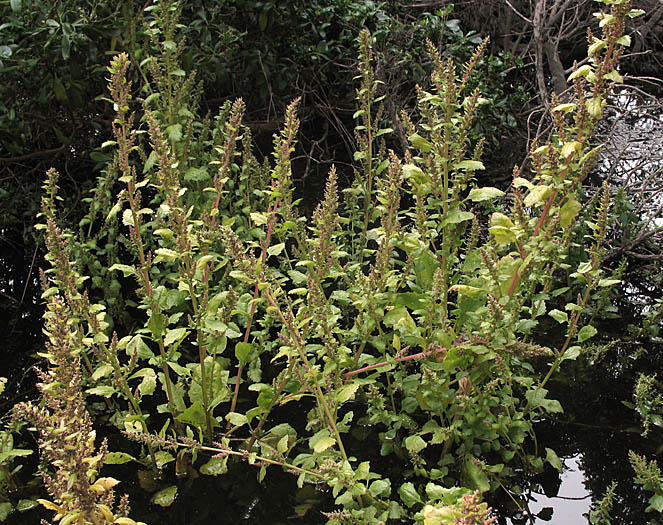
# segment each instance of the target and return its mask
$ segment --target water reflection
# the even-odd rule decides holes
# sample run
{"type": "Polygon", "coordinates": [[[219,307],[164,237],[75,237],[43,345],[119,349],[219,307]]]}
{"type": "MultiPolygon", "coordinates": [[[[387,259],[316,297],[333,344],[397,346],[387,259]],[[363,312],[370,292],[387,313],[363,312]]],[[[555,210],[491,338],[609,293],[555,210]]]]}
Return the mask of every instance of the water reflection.
{"type": "MultiPolygon", "coordinates": [[[[592,495],[585,485],[586,480],[581,463],[582,455],[578,454],[571,457],[563,459],[563,471],[559,478],[560,482],[557,494],[552,495],[541,492],[533,491],[529,494],[530,500],[528,507],[530,516],[529,523],[539,524],[546,523],[553,525],[566,525],[586,522],[584,516],[589,512],[592,501],[592,495]]],[[[511,519],[507,522],[514,525],[521,525],[522,521],[511,519]]]]}

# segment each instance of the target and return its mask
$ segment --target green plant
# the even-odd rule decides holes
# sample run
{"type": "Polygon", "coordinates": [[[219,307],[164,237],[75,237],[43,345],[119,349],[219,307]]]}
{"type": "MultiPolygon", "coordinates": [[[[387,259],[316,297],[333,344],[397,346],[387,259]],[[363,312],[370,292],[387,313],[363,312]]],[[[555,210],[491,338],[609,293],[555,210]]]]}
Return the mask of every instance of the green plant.
{"type": "Polygon", "coordinates": [[[154,55],[145,59],[153,87],[137,120],[128,74],[129,56],[117,54],[108,69],[110,98],[115,108],[111,160],[93,198],[76,241],[56,230],[56,175],[51,171],[44,204],[51,280],[44,297],[64,297],[57,308],[69,320],[85,377],[73,386],[79,393],[86,381],[95,381],[85,394],[104,398],[113,421],[130,438],[145,444],[145,457],[122,457],[155,466],[206,456],[201,472],[222,475],[231,456],[258,466],[261,480],[270,464],[296,472],[299,482],[325,482],[340,509],[327,514],[331,522],[375,523],[416,515],[427,524],[459,519],[471,523],[491,523],[490,511],[477,494],[501,488],[515,499],[508,485],[516,469],[540,471],[545,460],[559,470],[562,464],[552,449],[539,450],[532,424],[542,415],[562,412],[560,403],[547,397],[546,383],[565,360],[574,360],[597,331],[589,322],[589,303],[618,281],[601,270],[602,246],[607,229],[610,192],[604,186],[585,217],[580,215],[582,182],[598,157],[589,140],[602,112],[623,44],[623,18],[633,14],[629,2],[606,0],[613,12],[600,14],[604,38],[590,37],[590,62],[571,73],[576,101],[554,105],[554,132],[549,142],[532,148],[532,174],[515,169],[510,195],[495,187],[476,185],[484,141],[474,141],[472,131],[483,98],[468,87],[487,44],[481,42],[462,69],[440,56],[431,41],[427,46],[433,69],[430,90],[417,89],[417,117],[400,116],[410,144],[402,159],[383,144],[392,131],[384,122],[382,87],[375,74],[370,32],[361,31],[354,183],[341,194],[335,167],[330,170],[324,197],[309,220],[299,215],[294,194],[292,154],[298,137],[298,98],[288,106],[281,131],[274,136],[273,161],[260,165],[252,155],[249,131],[242,126],[243,102],[225,106],[216,122],[197,118],[195,79],[180,67],[182,41],[177,39],[178,6],[166,0],[149,11],[154,55]],[[86,280],[72,264],[71,248],[93,273],[93,287],[115,282],[110,299],[130,309],[135,325],[113,320],[102,296],[91,302],[81,289],[86,280]],[[372,458],[359,457],[351,442],[364,439],[401,465],[400,480],[388,478],[372,458]],[[538,333],[555,321],[565,332],[550,348],[539,344],[538,333]],[[538,376],[529,360],[542,357],[550,360],[546,375],[538,376]],[[558,302],[569,290],[564,280],[582,291],[558,310],[558,302]],[[295,405],[303,421],[285,421],[282,414],[295,405]],[[104,196],[115,183],[123,188],[114,204],[104,196]],[[97,238],[107,260],[97,265],[97,238]],[[585,236],[578,238],[580,218],[589,226],[585,236]],[[568,258],[572,244],[580,262],[568,258]]]}

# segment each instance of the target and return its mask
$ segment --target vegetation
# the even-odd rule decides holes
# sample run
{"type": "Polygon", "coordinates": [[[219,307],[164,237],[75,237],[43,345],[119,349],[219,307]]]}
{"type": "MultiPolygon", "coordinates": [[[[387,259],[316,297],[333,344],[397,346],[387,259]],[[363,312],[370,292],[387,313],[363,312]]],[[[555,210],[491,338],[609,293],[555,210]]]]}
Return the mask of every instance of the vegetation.
{"type": "MultiPolygon", "coordinates": [[[[385,28],[397,28],[377,4],[362,2],[307,3],[296,23],[313,26],[320,39],[313,53],[304,35],[289,42],[292,54],[279,51],[275,62],[253,55],[263,74],[305,55],[312,69],[302,77],[323,83],[333,55],[354,48],[354,26],[375,25],[359,32],[353,137],[338,166],[331,164],[318,206],[302,206],[295,171],[303,159],[308,171],[315,147],[297,159],[301,128],[319,117],[303,108],[310,94],[307,87],[286,108],[269,157],[262,156],[245,121],[249,99],[224,103],[214,118],[201,105],[206,84],[197,85],[196,76],[228,74],[209,48],[239,41],[241,30],[224,24],[225,41],[202,38],[200,49],[188,45],[178,21],[191,9],[200,21],[186,30],[204,36],[227,9],[254,8],[260,32],[283,22],[292,6],[277,2],[234,2],[210,11],[165,0],[142,10],[146,25],[138,31],[138,13],[124,3],[128,52],[114,53],[107,71],[110,131],[86,136],[107,138],[93,157],[102,170],[72,228],[62,219],[59,170],[48,170],[39,214],[48,267],[42,273],[46,368],[38,373],[41,399],[15,405],[11,426],[17,433],[26,422],[36,428],[46,497],[36,499],[61,523],[134,523],[126,497],[114,502],[115,478],[101,475],[104,465],[123,464],[157,473],[173,462],[177,476],[224,476],[234,460],[254,466],[261,481],[269,469],[282,468],[297,477],[297,486],[320,483],[331,490],[334,505],[321,510],[329,523],[383,523],[409,519],[427,524],[492,523],[497,519],[482,498],[496,491],[523,505],[517,475],[563,468],[556,451],[538,444],[534,422],[563,412],[562,404],[548,395],[551,380],[560,369],[586,354],[627,267],[602,265],[614,221],[612,210],[627,205],[613,196],[608,182],[595,189],[585,183],[599,161],[600,147],[592,141],[614,84],[622,81],[617,64],[630,39],[624,33],[626,21],[643,13],[624,0],[600,0],[609,10],[598,13],[601,38],[589,31],[588,59],[568,76],[572,98],[551,100],[551,131],[533,142],[524,167],[515,166],[508,190],[479,182],[486,144],[479,132],[511,126],[507,104],[495,110],[502,60],[486,56],[488,42],[454,30],[449,38],[464,52],[447,57],[428,39],[425,52],[408,47],[405,58],[414,71],[430,64],[430,76],[414,89],[380,61],[392,53],[385,28]],[[95,444],[96,428],[123,432],[119,448],[95,444]],[[390,97],[410,86],[413,111],[396,112],[390,97]],[[344,14],[341,33],[329,29],[339,12],[344,14]]],[[[643,376],[637,385],[636,406],[648,428],[661,422],[660,390],[653,376],[643,376]]],[[[634,453],[631,457],[640,484],[654,492],[651,509],[663,510],[660,469],[634,453]]],[[[31,451],[15,447],[10,429],[3,433],[3,483],[11,484],[18,459],[31,451]]],[[[266,99],[298,81],[287,66],[277,81],[260,85],[256,97],[266,99]]],[[[168,507],[178,495],[178,484],[169,477],[152,491],[151,502],[168,507]]],[[[59,16],[60,54],[67,61],[74,41],[67,16],[59,16]]],[[[428,14],[415,29],[433,38],[449,13],[428,14]]],[[[610,521],[613,486],[589,516],[596,523],[610,521]]],[[[16,32],[28,15],[20,2],[11,2],[16,32]]],[[[647,330],[657,327],[661,309],[649,312],[647,330]]],[[[4,517],[17,508],[9,500],[0,507],[4,517]]]]}

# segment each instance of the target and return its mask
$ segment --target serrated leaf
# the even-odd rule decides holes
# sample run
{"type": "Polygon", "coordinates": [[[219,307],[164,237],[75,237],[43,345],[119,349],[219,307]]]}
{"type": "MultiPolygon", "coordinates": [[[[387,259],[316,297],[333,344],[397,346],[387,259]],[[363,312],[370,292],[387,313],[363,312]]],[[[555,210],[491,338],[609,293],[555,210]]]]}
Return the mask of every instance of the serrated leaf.
{"type": "Polygon", "coordinates": [[[481,188],[473,188],[468,195],[468,199],[474,202],[479,202],[492,199],[503,196],[504,192],[496,188],[492,187],[483,187],[481,188]]]}
{"type": "Polygon", "coordinates": [[[465,471],[475,488],[481,492],[487,492],[490,488],[490,484],[488,478],[481,465],[473,456],[468,454],[465,461],[465,471]]]}
{"type": "MultiPolygon", "coordinates": [[[[528,190],[530,190],[534,187],[534,183],[533,185],[530,181],[521,177],[518,177],[513,179],[513,185],[518,188],[525,186],[528,190]]],[[[536,148],[539,149],[541,148],[536,148]]]]}
{"type": "MultiPolygon", "coordinates": [[[[229,371],[223,369],[220,363],[211,356],[207,356],[204,363],[207,394],[208,407],[211,411],[220,403],[230,399],[230,393],[228,386],[229,371]]],[[[189,398],[194,402],[203,403],[201,370],[200,366],[196,366],[193,371],[191,383],[189,390],[189,398]]]]}
{"type": "Polygon", "coordinates": [[[172,124],[165,129],[166,133],[169,139],[175,142],[179,142],[182,137],[182,128],[181,124],[172,124]]]}
{"type": "Polygon", "coordinates": [[[109,385],[100,385],[89,389],[85,392],[92,395],[98,395],[104,397],[109,398],[116,392],[115,388],[109,385]]]}
{"type": "Polygon", "coordinates": [[[123,211],[122,218],[122,222],[124,226],[128,226],[132,227],[135,225],[134,222],[133,215],[131,209],[126,209],[123,211]]]}
{"type": "Polygon", "coordinates": [[[597,334],[597,329],[590,325],[585,325],[578,333],[578,343],[582,343],[597,334]]]}

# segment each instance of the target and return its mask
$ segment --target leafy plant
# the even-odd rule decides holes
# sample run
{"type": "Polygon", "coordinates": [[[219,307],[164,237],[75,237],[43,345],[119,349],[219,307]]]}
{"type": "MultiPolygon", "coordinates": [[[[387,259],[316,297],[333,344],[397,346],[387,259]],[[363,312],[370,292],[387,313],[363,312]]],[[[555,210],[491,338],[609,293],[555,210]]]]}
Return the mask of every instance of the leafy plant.
{"type": "MultiPolygon", "coordinates": [[[[604,0],[613,11],[600,14],[603,38],[590,35],[590,61],[570,74],[576,100],[553,107],[555,130],[549,142],[532,148],[530,175],[515,169],[511,193],[476,183],[483,147],[472,132],[482,100],[478,89],[468,89],[487,42],[480,43],[462,69],[426,44],[433,71],[429,90],[417,89],[417,116],[400,115],[410,146],[401,158],[383,143],[393,131],[384,121],[382,85],[375,74],[370,32],[359,34],[360,61],[354,183],[341,192],[335,167],[330,170],[323,198],[310,219],[299,215],[294,194],[292,154],[297,140],[299,98],[288,106],[281,131],[274,136],[273,160],[260,164],[252,154],[249,130],[242,125],[243,101],[224,106],[216,121],[197,118],[195,80],[181,66],[183,44],[177,35],[179,7],[167,0],[149,9],[153,55],[144,60],[152,88],[138,119],[129,78],[130,57],[118,53],[108,67],[110,99],[114,106],[113,139],[103,145],[113,154],[76,239],[56,228],[56,174],[50,171],[44,204],[49,261],[49,316],[80,356],[83,376],[68,381],[80,407],[85,395],[103,397],[114,422],[128,437],[145,445],[143,457],[122,456],[157,468],[172,459],[179,465],[205,457],[201,472],[222,475],[231,456],[258,466],[260,480],[272,464],[296,473],[300,487],[307,482],[326,482],[339,509],[327,514],[330,522],[376,523],[415,515],[426,523],[491,523],[490,511],[477,494],[501,488],[511,494],[508,483],[516,470],[541,471],[544,461],[561,470],[560,460],[552,449],[539,450],[532,424],[542,415],[562,412],[560,403],[547,397],[546,383],[564,361],[575,359],[597,331],[588,321],[589,304],[620,280],[603,274],[601,260],[611,198],[607,186],[598,193],[587,215],[581,215],[581,186],[599,153],[590,143],[624,45],[623,19],[633,14],[628,1],[604,0]],[[402,466],[399,479],[388,477],[354,442],[363,440],[402,466]],[[537,333],[554,322],[563,327],[563,335],[551,348],[539,344],[537,333]],[[72,260],[82,261],[92,276],[93,301],[83,287],[87,279],[72,260]],[[540,378],[529,361],[549,359],[548,372],[540,378]],[[571,284],[582,291],[557,309],[571,284]],[[303,416],[301,421],[284,420],[292,406],[303,416]],[[122,187],[116,200],[107,197],[111,187],[122,187]],[[579,253],[577,261],[568,257],[571,245],[579,253]],[[134,325],[119,316],[127,308],[134,325]],[[581,218],[589,230],[579,237],[581,218]]],[[[81,499],[94,485],[95,469],[69,509],[61,504],[66,495],[52,490],[57,512],[95,512],[100,507],[81,499]]],[[[62,342],[63,355],[52,350],[54,375],[78,368],[78,360],[62,342]]],[[[44,417],[47,446],[53,417],[70,429],[73,416],[58,413],[44,417]]],[[[80,454],[92,455],[89,430],[80,454]]],[[[87,413],[78,409],[75,416],[88,428],[87,413]]],[[[76,472],[80,462],[66,460],[64,466],[76,472]]]]}

